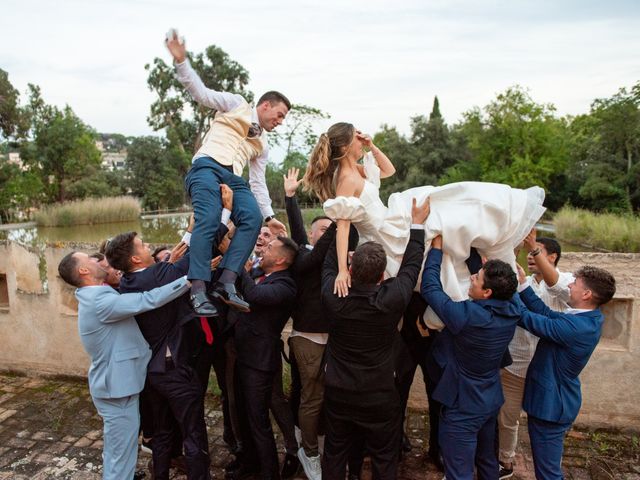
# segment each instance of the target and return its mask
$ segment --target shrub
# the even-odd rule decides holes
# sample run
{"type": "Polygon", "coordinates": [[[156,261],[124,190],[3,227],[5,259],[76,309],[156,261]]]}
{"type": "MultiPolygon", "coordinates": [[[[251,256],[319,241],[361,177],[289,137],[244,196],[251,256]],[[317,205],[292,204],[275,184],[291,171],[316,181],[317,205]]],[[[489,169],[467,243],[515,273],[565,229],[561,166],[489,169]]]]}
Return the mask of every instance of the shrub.
{"type": "Polygon", "coordinates": [[[117,197],[89,198],[82,200],[49,205],[42,208],[35,215],[35,221],[40,226],[54,226],[59,227],[75,225],[88,225],[106,223],[132,221],[139,218],[141,210],[140,202],[136,198],[125,196],[117,197]]]}
{"type": "Polygon", "coordinates": [[[599,214],[584,210],[564,206],[554,217],[557,238],[573,243],[590,246],[617,252],[640,252],[640,218],[636,215],[631,214],[621,215],[610,213],[599,214]]]}

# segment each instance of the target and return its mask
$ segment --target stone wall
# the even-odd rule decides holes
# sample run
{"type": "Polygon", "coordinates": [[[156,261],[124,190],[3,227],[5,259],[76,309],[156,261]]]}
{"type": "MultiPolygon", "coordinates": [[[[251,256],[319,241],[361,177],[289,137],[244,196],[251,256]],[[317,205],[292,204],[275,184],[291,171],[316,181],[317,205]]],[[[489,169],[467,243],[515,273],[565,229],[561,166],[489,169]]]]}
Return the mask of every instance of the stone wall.
{"type": "MultiPolygon", "coordinates": [[[[72,288],[66,285],[57,275],[57,265],[61,258],[74,248],[93,252],[97,247],[90,245],[50,245],[40,250],[27,248],[12,242],[0,242],[0,336],[3,340],[3,346],[0,350],[0,369],[37,373],[71,375],[86,375],[89,362],[80,342],[77,330],[77,305],[72,288]]],[[[572,271],[587,263],[609,269],[614,274],[618,283],[618,291],[614,300],[604,308],[605,320],[602,339],[581,377],[583,386],[583,404],[578,423],[600,426],[640,429],[640,384],[637,380],[640,365],[640,254],[566,253],[560,263],[561,270],[572,271]]],[[[418,372],[412,391],[410,406],[417,408],[427,408],[424,387],[418,372]]]]}

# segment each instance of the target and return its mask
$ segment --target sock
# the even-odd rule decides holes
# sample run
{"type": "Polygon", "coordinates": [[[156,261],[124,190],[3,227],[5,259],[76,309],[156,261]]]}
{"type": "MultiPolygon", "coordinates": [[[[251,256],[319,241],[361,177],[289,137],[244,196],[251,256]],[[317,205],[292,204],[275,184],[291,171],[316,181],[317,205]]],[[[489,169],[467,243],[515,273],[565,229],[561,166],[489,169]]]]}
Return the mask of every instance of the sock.
{"type": "Polygon", "coordinates": [[[203,292],[206,290],[206,286],[204,281],[202,280],[191,280],[191,294],[195,294],[198,293],[203,292]]]}
{"type": "Polygon", "coordinates": [[[234,272],[230,270],[226,269],[224,269],[221,274],[218,281],[221,283],[235,283],[236,280],[238,275],[234,272]]]}

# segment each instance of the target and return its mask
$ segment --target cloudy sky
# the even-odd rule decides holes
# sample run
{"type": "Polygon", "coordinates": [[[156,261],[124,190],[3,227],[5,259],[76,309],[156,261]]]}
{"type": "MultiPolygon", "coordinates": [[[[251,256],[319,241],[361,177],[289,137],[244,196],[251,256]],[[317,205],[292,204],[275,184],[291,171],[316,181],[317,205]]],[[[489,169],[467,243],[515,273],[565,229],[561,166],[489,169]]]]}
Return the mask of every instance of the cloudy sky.
{"type": "Polygon", "coordinates": [[[251,73],[250,89],[258,94],[268,89],[279,89],[297,103],[312,105],[329,113],[334,121],[350,121],[371,134],[384,122],[408,133],[410,116],[429,112],[434,95],[438,96],[446,121],[453,124],[473,105],[483,106],[499,92],[516,83],[528,87],[535,101],[554,103],[560,114],[586,113],[593,98],[608,96],[640,80],[640,1],[540,0],[473,1],[469,0],[371,0],[365,1],[247,0],[227,2],[196,0],[60,0],[56,1],[2,0],[0,15],[0,67],[9,72],[10,81],[23,93],[28,83],[40,85],[46,101],[61,106],[68,103],[80,117],[98,131],[138,135],[152,133],[145,120],[154,95],[147,89],[144,65],[158,56],[170,61],[162,40],[168,27],[177,27],[186,38],[187,48],[198,53],[211,43],[221,47],[251,73]]]}

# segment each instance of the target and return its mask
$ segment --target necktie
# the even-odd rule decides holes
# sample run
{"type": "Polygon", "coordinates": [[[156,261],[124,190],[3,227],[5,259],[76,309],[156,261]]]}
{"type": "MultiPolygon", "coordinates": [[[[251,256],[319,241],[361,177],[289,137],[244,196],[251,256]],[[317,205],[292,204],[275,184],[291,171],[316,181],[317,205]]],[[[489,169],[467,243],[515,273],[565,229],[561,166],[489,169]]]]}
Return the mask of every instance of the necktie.
{"type": "Polygon", "coordinates": [[[254,122],[250,126],[247,134],[248,138],[254,138],[260,136],[262,132],[262,128],[261,127],[258,123],[254,122]]]}
{"type": "Polygon", "coordinates": [[[256,285],[261,283],[266,277],[266,274],[262,274],[261,276],[257,277],[255,282],[256,284],[256,285]]]}
{"type": "Polygon", "coordinates": [[[202,330],[203,330],[205,335],[205,339],[208,345],[212,345],[213,341],[213,334],[210,327],[206,317],[200,317],[200,321],[202,330]]]}

